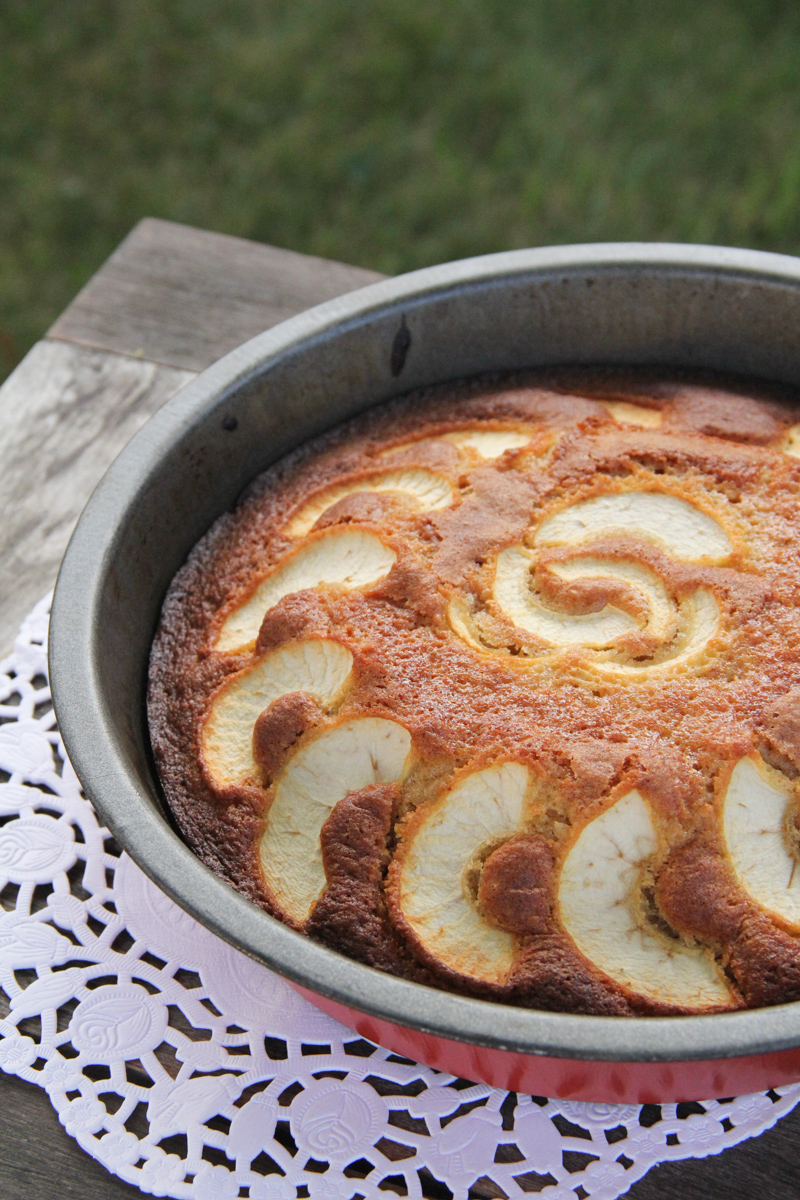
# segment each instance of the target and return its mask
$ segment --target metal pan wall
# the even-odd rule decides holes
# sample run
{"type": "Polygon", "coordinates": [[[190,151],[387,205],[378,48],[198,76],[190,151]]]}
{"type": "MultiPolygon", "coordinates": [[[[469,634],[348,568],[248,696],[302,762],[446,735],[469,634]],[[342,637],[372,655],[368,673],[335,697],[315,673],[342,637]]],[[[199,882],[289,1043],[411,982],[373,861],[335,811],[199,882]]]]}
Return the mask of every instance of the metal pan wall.
{"type": "Polygon", "coordinates": [[[371,286],[308,311],[245,344],[198,377],[153,417],[117,459],[94,493],[74,533],[59,575],[51,620],[50,671],[58,720],[73,764],[103,820],[146,873],[197,919],[242,950],[286,976],[357,1030],[432,1064],[498,1085],[584,1099],[620,1102],[683,1099],[748,1091],[800,1078],[800,1003],[753,1011],[682,1018],[603,1018],[539,1012],[475,1001],[387,976],[317,945],[257,910],[208,871],[187,849],[166,818],[149,754],[144,704],[149,649],[166,587],[194,544],[254,476],[297,445],[344,419],[412,388],[495,370],[566,364],[661,365],[737,372],[800,385],[800,259],[724,248],[625,243],[516,251],[434,267],[371,286]]]}

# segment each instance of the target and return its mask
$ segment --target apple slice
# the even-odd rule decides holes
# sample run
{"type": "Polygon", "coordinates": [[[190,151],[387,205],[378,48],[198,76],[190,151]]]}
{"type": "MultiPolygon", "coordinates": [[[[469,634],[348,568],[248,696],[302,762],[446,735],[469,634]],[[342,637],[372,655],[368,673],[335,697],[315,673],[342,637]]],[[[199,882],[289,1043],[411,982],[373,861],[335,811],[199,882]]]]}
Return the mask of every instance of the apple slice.
{"type": "MultiPolygon", "coordinates": [[[[602,653],[603,648],[612,652],[614,639],[639,624],[626,612],[608,604],[598,613],[579,615],[550,609],[540,604],[530,590],[530,569],[534,557],[523,547],[513,547],[501,555],[492,594],[504,616],[517,627],[532,632],[550,647],[557,649],[573,645],[602,651],[590,659],[593,671],[621,680],[641,680],[654,673],[682,665],[701,653],[719,630],[720,610],[715,595],[707,589],[700,588],[677,604],[669,600],[659,580],[637,564],[622,564],[617,560],[578,559],[550,568],[566,579],[589,577],[612,577],[635,587],[640,584],[650,605],[650,615],[641,630],[658,638],[664,648],[656,659],[618,661],[602,653]]],[[[450,601],[447,611],[449,625],[455,634],[475,651],[496,655],[505,652],[485,640],[464,600],[457,597],[450,601]]],[[[517,664],[531,662],[531,658],[517,658],[517,664]]]]}
{"type": "Polygon", "coordinates": [[[616,423],[624,425],[630,425],[647,428],[660,428],[663,422],[663,415],[661,411],[625,401],[601,401],[616,423]]]}
{"type": "Polygon", "coordinates": [[[421,511],[431,511],[446,507],[453,502],[454,494],[449,481],[443,476],[423,468],[409,468],[376,475],[328,488],[305,504],[290,521],[287,527],[288,534],[293,537],[299,537],[309,533],[317,521],[330,507],[348,495],[366,492],[378,492],[394,494],[421,511]]]}
{"type": "MultiPolygon", "coordinates": [[[[551,646],[579,645],[597,649],[609,647],[618,637],[641,625],[634,617],[611,604],[599,611],[581,614],[557,610],[543,605],[531,590],[531,568],[535,560],[535,554],[520,545],[504,549],[498,556],[492,594],[502,612],[514,625],[535,635],[551,646]]],[[[632,562],[579,557],[572,562],[552,564],[550,571],[568,581],[583,578],[599,577],[619,580],[642,593],[650,608],[650,616],[643,630],[663,639],[675,625],[672,604],[661,582],[649,569],[632,562]]]]}
{"type": "Polygon", "coordinates": [[[398,886],[398,905],[405,920],[427,951],[447,967],[461,974],[495,983],[505,982],[512,965],[516,944],[516,937],[487,923],[468,889],[467,870],[479,861],[480,853],[494,849],[497,843],[518,833],[525,820],[529,772],[522,764],[509,762],[477,771],[443,793],[412,820],[412,830],[403,853],[398,886]]]}
{"type": "Polygon", "coordinates": [[[489,646],[481,639],[480,632],[475,624],[472,613],[462,597],[454,597],[449,601],[447,609],[447,617],[450,627],[454,633],[472,649],[484,653],[498,653],[497,648],[489,646]]]}
{"type": "Polygon", "coordinates": [[[253,754],[253,729],[258,716],[281,696],[296,692],[306,693],[317,698],[323,707],[331,707],[340,696],[351,676],[353,661],[351,652],[336,641],[325,639],[308,639],[283,646],[267,654],[226,681],[214,696],[200,732],[201,756],[204,767],[212,783],[221,789],[249,780],[259,782],[259,772],[253,754]]]}
{"type": "Polygon", "coordinates": [[[606,659],[593,663],[594,668],[601,673],[614,676],[641,679],[661,670],[682,665],[701,654],[720,628],[720,610],[715,595],[707,589],[700,588],[682,601],[680,607],[680,628],[666,655],[655,661],[640,661],[616,662],[606,659]]]}
{"type": "Polygon", "coordinates": [[[727,557],[733,549],[730,538],[718,521],[692,504],[672,494],[661,492],[630,491],[600,495],[572,505],[546,519],[536,531],[534,542],[535,546],[553,546],[583,543],[591,538],[614,534],[630,535],[651,541],[682,560],[694,562],[717,562],[727,557]]]}
{"type": "Polygon", "coordinates": [[[662,492],[625,492],[598,496],[571,506],[546,519],[535,532],[533,551],[522,545],[508,547],[497,556],[491,595],[507,620],[554,648],[577,646],[596,651],[613,650],[615,641],[637,628],[663,651],[656,661],[624,663],[605,659],[595,665],[608,674],[642,678],[645,673],[681,663],[701,652],[719,629],[720,609],[712,591],[702,588],[679,602],[669,595],[661,579],[647,566],[632,559],[593,557],[577,553],[572,561],[551,563],[549,571],[568,582],[584,579],[606,579],[622,583],[639,593],[648,613],[644,621],[616,605],[607,603],[601,610],[582,614],[559,610],[542,603],[531,589],[531,571],[541,546],[571,546],[577,551],[587,542],[602,535],[614,534],[645,538],[687,561],[717,561],[729,555],[733,546],[723,527],[712,517],[678,497],[662,492]]]}
{"type": "Polygon", "coordinates": [[[637,791],[631,791],[583,828],[567,856],[560,874],[558,898],[562,923],[580,951],[595,967],[631,991],[661,1002],[698,1010],[731,1006],[731,992],[710,954],[662,933],[646,921],[640,889],[641,871],[659,845],[648,806],[637,791]]]}
{"type": "Polygon", "coordinates": [[[754,900],[771,914],[800,927],[800,874],[797,857],[790,852],[787,836],[787,820],[795,793],[792,783],[778,772],[767,767],[759,756],[752,755],[740,760],[733,769],[723,805],[723,825],[725,838],[733,867],[742,886],[754,900]]]}
{"type": "Polygon", "coordinates": [[[796,425],[789,428],[786,432],[781,447],[783,452],[793,457],[800,457],[800,425],[796,425]]]}
{"type": "Polygon", "coordinates": [[[410,452],[417,448],[440,442],[448,442],[467,455],[475,454],[479,459],[490,460],[500,457],[506,450],[520,448],[532,440],[533,430],[513,429],[463,429],[435,436],[425,437],[415,441],[405,442],[380,451],[380,457],[387,457],[397,454],[410,452]]]}
{"type": "Polygon", "coordinates": [[[642,631],[662,643],[669,640],[676,634],[676,605],[668,594],[661,579],[646,566],[631,560],[613,560],[591,557],[577,557],[567,562],[552,563],[550,569],[553,574],[567,582],[585,579],[604,577],[626,585],[639,594],[650,611],[642,631]]]}
{"type": "Polygon", "coordinates": [[[316,535],[289,555],[264,579],[259,583],[251,596],[229,614],[222,626],[213,649],[226,652],[243,652],[253,648],[265,614],[286,595],[328,584],[350,590],[372,584],[387,575],[396,561],[396,555],[376,534],[364,529],[334,528],[316,535]]]}
{"type": "Polygon", "coordinates": [[[498,458],[508,450],[520,448],[530,442],[532,433],[509,429],[507,430],[462,430],[443,435],[443,439],[455,444],[459,449],[472,450],[482,459],[491,460],[498,458]]]}
{"type": "Polygon", "coordinates": [[[286,764],[278,776],[259,850],[264,879],[278,906],[294,923],[301,924],[307,920],[326,883],[320,841],[322,826],[337,802],[349,794],[375,784],[396,782],[402,778],[410,765],[411,739],[407,730],[397,723],[380,718],[356,718],[326,730],[301,747],[286,764]]]}

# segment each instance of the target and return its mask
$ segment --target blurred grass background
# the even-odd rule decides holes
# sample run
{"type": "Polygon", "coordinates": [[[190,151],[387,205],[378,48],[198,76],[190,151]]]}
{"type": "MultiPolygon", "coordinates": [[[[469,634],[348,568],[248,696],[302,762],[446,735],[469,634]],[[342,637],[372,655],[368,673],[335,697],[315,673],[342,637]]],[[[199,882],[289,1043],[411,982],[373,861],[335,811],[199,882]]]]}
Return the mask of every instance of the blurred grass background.
{"type": "Polygon", "coordinates": [[[441,260],[525,245],[613,239],[662,239],[721,243],[800,252],[800,4],[787,0],[425,0],[63,0],[2,0],[0,7],[0,378],[9,371],[142,215],[160,216],[394,273],[441,260]]]}

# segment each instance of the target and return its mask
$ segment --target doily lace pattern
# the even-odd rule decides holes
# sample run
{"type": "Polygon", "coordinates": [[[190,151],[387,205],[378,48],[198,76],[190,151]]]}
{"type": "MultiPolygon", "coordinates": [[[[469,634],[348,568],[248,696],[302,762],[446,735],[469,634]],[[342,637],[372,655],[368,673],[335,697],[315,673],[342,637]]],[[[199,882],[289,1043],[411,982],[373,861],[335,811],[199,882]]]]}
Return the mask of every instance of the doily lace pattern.
{"type": "Polygon", "coordinates": [[[100,825],[65,755],[51,706],[45,662],[49,605],[45,599],[24,622],[11,655],[0,668],[0,1067],[46,1090],[66,1132],[111,1172],[151,1195],[198,1200],[292,1200],[296,1197],[377,1200],[391,1194],[416,1198],[518,1197],[540,1192],[552,1200],[616,1200],[656,1162],[714,1154],[771,1126],[800,1100],[800,1084],[729,1100],[646,1107],[583,1104],[510,1094],[433,1071],[366,1042],[301,999],[282,979],[248,959],[196,924],[147,879],[100,825]]]}

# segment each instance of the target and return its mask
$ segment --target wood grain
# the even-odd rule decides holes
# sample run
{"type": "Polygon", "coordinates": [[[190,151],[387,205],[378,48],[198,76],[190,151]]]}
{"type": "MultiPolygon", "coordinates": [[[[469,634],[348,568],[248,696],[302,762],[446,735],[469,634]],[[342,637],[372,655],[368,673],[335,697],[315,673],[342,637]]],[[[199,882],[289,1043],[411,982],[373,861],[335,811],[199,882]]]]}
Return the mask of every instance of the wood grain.
{"type": "MultiPolygon", "coordinates": [[[[107,465],[148,416],[196,373],[242,341],[307,307],[380,278],[371,272],[161,221],[141,221],[0,390],[0,443],[3,447],[0,499],[4,519],[0,526],[0,657],[8,648],[22,618],[51,585],[75,519],[107,465]]],[[[121,1200],[141,1194],[110,1175],[65,1134],[44,1092],[9,1076],[0,1076],[0,1200],[121,1200]]],[[[762,1195],[772,1200],[796,1200],[800,1195],[800,1111],[795,1111],[768,1133],[717,1156],[658,1166],[628,1192],[632,1200],[749,1200],[762,1195]]]]}
{"type": "Polygon", "coordinates": [[[373,272],[155,219],[141,221],[0,389],[0,444],[3,448],[0,502],[5,518],[0,528],[0,655],[6,654],[22,619],[53,583],[75,521],[106,468],[144,421],[194,374],[253,335],[321,301],[382,278],[373,272]]]}
{"type": "Polygon", "coordinates": [[[139,223],[54,324],[48,336],[99,349],[138,356],[169,366],[198,371],[251,337],[310,306],[384,278],[375,272],[148,217],[139,223]]]}
{"type": "Polygon", "coordinates": [[[84,1151],[62,1128],[45,1092],[11,1076],[1,1076],[0,1081],[0,1197],[4,1200],[141,1200],[142,1192],[114,1177],[84,1151]]]}
{"type": "Polygon", "coordinates": [[[60,341],[46,340],[38,343],[0,389],[0,442],[3,466],[0,475],[0,510],[5,515],[0,525],[0,656],[8,651],[24,616],[53,585],[68,539],[85,502],[113,459],[150,415],[195,374],[140,360],[76,347],[60,341]]]}
{"type": "Polygon", "coordinates": [[[717,1155],[671,1163],[664,1163],[655,1167],[626,1194],[626,1200],[797,1200],[800,1195],[800,1107],[786,1116],[774,1127],[757,1138],[748,1140],[717,1155]]]}

